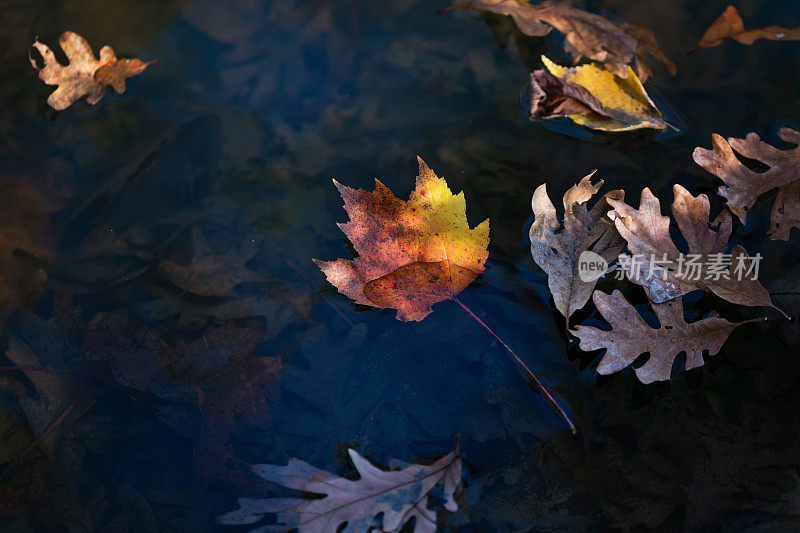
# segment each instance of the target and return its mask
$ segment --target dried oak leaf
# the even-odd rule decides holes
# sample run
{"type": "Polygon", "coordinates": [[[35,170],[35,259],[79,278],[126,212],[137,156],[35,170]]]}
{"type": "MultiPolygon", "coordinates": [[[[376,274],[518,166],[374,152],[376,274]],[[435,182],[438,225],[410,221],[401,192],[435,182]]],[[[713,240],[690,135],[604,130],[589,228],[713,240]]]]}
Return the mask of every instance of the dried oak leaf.
{"type": "Polygon", "coordinates": [[[681,253],[673,242],[669,232],[670,218],[661,214],[659,201],[647,187],[642,191],[639,209],[635,209],[622,201],[609,198],[608,202],[615,210],[608,214],[614,221],[618,231],[627,242],[629,251],[633,254],[633,260],[623,265],[630,280],[644,287],[651,302],[662,303],[696,290],[711,292],[732,303],[749,306],[768,306],[777,309],[772,303],[768,292],[757,279],[757,273],[745,249],[737,244],[730,253],[730,262],[726,264],[724,255],[731,233],[732,224],[730,212],[724,209],[713,222],[709,220],[710,208],[708,197],[704,194],[695,197],[677,183],[673,188],[675,199],[672,205],[672,213],[679,228],[688,245],[688,254],[681,253]]]}
{"type": "Polygon", "coordinates": [[[488,255],[489,231],[488,219],[471,230],[467,221],[464,194],[453,195],[444,180],[436,176],[419,157],[419,170],[415,188],[407,202],[397,198],[377,178],[374,192],[347,188],[334,180],[351,221],[339,225],[359,255],[354,260],[314,261],[338,290],[360,304],[397,310],[397,319],[407,321],[424,319],[432,310],[432,305],[457,295],[483,272],[488,255]]]}
{"type": "Polygon", "coordinates": [[[252,470],[262,478],[296,490],[323,495],[324,499],[288,498],[262,499],[239,498],[239,509],[217,518],[218,523],[228,525],[243,525],[255,523],[268,514],[275,514],[278,522],[276,530],[296,529],[301,533],[318,533],[341,530],[342,523],[348,523],[344,531],[363,533],[370,531],[399,532],[412,518],[416,519],[412,531],[431,533],[437,531],[437,511],[428,508],[429,497],[433,488],[440,484],[444,508],[452,512],[458,510],[453,495],[460,485],[462,464],[460,452],[456,449],[429,466],[416,464],[406,466],[400,470],[386,471],[377,468],[351,448],[347,451],[361,478],[357,480],[342,478],[297,459],[291,459],[287,466],[269,465],[253,465],[252,470]]]}
{"type": "Polygon", "coordinates": [[[167,261],[162,264],[162,269],[172,283],[181,289],[202,296],[208,296],[231,297],[235,296],[234,288],[241,283],[266,281],[264,277],[246,268],[245,264],[257,254],[257,247],[244,245],[234,250],[219,255],[213,254],[206,240],[198,228],[192,227],[192,234],[194,255],[189,265],[181,265],[173,262],[167,261]]]}
{"type": "Polygon", "coordinates": [[[547,194],[546,184],[539,185],[533,196],[532,207],[535,217],[530,229],[531,251],[534,261],[548,274],[548,285],[557,309],[567,318],[587,303],[597,280],[585,281],[578,275],[579,261],[583,253],[589,251],[600,256],[607,262],[614,260],[625,247],[625,242],[605,215],[612,209],[605,198],[624,199],[624,190],[609,191],[589,209],[588,202],[599,190],[604,183],[601,179],[595,184],[590,183],[593,171],[565,193],[563,199],[564,213],[561,221],[547,194]]]}
{"type": "Polygon", "coordinates": [[[235,359],[221,376],[221,382],[209,392],[201,394],[201,407],[204,419],[194,453],[198,492],[202,492],[210,479],[216,478],[225,480],[237,485],[244,485],[248,483],[247,472],[241,467],[231,444],[231,436],[239,427],[235,417],[240,416],[249,424],[261,427],[265,427],[272,421],[267,401],[278,398],[282,366],[281,359],[276,357],[259,357],[235,359]]]}
{"type": "Polygon", "coordinates": [[[628,65],[630,65],[641,80],[644,81],[653,73],[644,61],[644,56],[647,52],[657,58],[673,76],[676,72],[676,66],[660,49],[652,32],[636,25],[624,22],[618,23],[592,13],[572,7],[569,2],[546,2],[536,5],[531,4],[525,0],[472,0],[464,5],[467,7],[511,16],[520,30],[527,35],[540,36],[547,34],[552,26],[565,35],[565,47],[576,63],[584,57],[604,64],[606,69],[623,78],[628,77],[628,65]]]}
{"type": "Polygon", "coordinates": [[[542,60],[547,70],[537,70],[530,74],[530,119],[549,119],[567,116],[574,122],[592,129],[607,131],[627,131],[644,128],[664,130],[668,125],[663,119],[662,114],[652,101],[634,72],[628,67],[628,76],[623,78],[607,70],[600,64],[592,63],[570,68],[559,66],[543,55],[542,60]]]}
{"type": "Polygon", "coordinates": [[[63,110],[85,95],[89,104],[97,104],[109,85],[118,93],[125,93],[125,79],[141,73],[152,62],[143,62],[138,59],[117,58],[111,46],[104,46],[100,51],[100,60],[96,59],[88,42],[81,36],[68,30],[59,37],[59,44],[70,62],[66,65],[60,64],[50,48],[37,40],[33,44],[43,58],[43,67],[40,69],[33,57],[29,57],[32,67],[38,71],[39,78],[49,85],[59,86],[48,98],[48,104],[56,110],[63,110]]]}
{"type": "MultiPolygon", "coordinates": [[[[769,232],[770,238],[778,240],[788,240],[792,228],[800,228],[800,146],[787,150],[780,150],[762,141],[756,133],[749,133],[744,139],[730,138],[726,141],[722,136],[712,133],[712,150],[697,147],[693,153],[693,160],[706,170],[720,178],[725,184],[718,189],[718,193],[727,199],[728,207],[744,223],[747,214],[759,196],[774,188],[778,187],[778,195],[773,206],[771,216],[772,227],[769,232]],[[769,167],[766,172],[758,172],[748,169],[736,156],[734,150],[746,158],[755,159],[769,167]]],[[[778,134],[781,139],[790,143],[800,145],[800,132],[790,128],[782,128],[778,134]]]]}
{"type": "Polygon", "coordinates": [[[652,307],[659,321],[659,328],[651,327],[617,289],[609,295],[601,291],[594,291],[593,300],[599,312],[613,328],[609,331],[587,326],[577,326],[571,333],[580,339],[580,348],[586,352],[601,349],[607,349],[597,368],[599,374],[610,374],[623,370],[645,352],[650,354],[645,364],[633,370],[638,379],[645,384],[669,379],[674,361],[680,353],[686,352],[685,368],[689,370],[703,365],[702,353],[707,350],[712,356],[717,354],[733,329],[743,324],[761,320],[757,319],[734,323],[729,322],[713,313],[707,317],[692,323],[684,321],[682,301],[678,299],[663,303],[653,303],[652,307]]]}
{"type": "Polygon", "coordinates": [[[800,28],[790,29],[774,25],[752,30],[745,30],[743,22],[735,6],[729,5],[720,17],[716,19],[706,31],[697,45],[688,54],[695,53],[698,49],[713,47],[719,45],[728,37],[742,44],[749,45],[761,38],[777,41],[789,41],[800,40],[800,28]]]}

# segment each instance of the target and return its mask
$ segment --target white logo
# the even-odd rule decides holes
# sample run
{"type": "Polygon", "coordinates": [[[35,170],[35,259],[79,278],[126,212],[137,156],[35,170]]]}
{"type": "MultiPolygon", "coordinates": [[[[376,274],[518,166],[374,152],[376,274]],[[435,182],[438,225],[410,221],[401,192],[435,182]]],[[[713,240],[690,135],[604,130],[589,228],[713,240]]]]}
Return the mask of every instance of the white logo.
{"type": "Polygon", "coordinates": [[[607,273],[609,269],[608,262],[599,255],[591,251],[582,251],[579,257],[578,266],[578,275],[582,282],[593,282],[597,280],[607,273]]]}

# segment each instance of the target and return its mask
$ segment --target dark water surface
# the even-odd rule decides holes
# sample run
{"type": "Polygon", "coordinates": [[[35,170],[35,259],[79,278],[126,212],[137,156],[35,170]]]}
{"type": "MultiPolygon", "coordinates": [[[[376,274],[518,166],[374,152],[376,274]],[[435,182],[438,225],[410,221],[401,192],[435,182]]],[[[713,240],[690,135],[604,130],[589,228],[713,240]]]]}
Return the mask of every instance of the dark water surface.
{"type": "MultiPolygon", "coordinates": [[[[607,529],[795,529],[800,527],[800,364],[797,296],[774,297],[796,320],[787,323],[770,311],[729,306],[710,296],[692,297],[690,320],[715,307],[730,320],[768,314],[770,322],[738,328],[721,352],[700,369],[678,372],[670,383],[642,386],[630,371],[601,379],[595,372],[597,357],[571,348],[545,282],[529,255],[530,196],[545,181],[554,200],[594,167],[610,188],[624,188],[633,205],[646,185],[669,204],[673,182],[712,194],[717,180],[691,162],[693,147],[710,145],[711,132],[737,137],[756,130],[775,143],[777,127],[800,119],[800,43],[758,42],[750,47],[731,42],[684,57],[727,2],[600,0],[579,5],[653,29],[679,69],[673,79],[657,66],[648,88],[685,130],[664,140],[645,132],[610,136],[529,123],[519,96],[541,52],[562,60],[558,38],[524,38],[504,18],[435,13],[446,1],[173,1],[0,2],[0,51],[4,73],[0,88],[0,317],[3,321],[0,389],[0,530],[203,531],[214,529],[213,517],[233,509],[237,496],[275,494],[275,488],[246,478],[242,464],[285,463],[293,456],[340,474],[352,473],[345,450],[352,446],[377,463],[432,460],[450,451],[459,434],[467,481],[457,514],[443,514],[447,530],[496,531],[607,529]],[[512,345],[567,407],[580,430],[577,436],[524,381],[499,345],[453,302],[441,302],[422,323],[401,323],[387,310],[356,308],[327,284],[310,259],[352,256],[336,223],[346,218],[331,178],[355,187],[370,187],[377,176],[402,199],[413,188],[417,153],[457,191],[464,190],[471,224],[491,218],[490,256],[486,273],[463,293],[461,299],[512,345]],[[96,50],[108,43],[121,56],[161,60],[130,81],[126,95],[108,94],[97,107],[80,102],[57,114],[44,103],[49,92],[29,66],[26,52],[36,36],[53,47],[64,29],[83,34],[96,50]],[[169,280],[164,263],[186,264],[202,253],[220,254],[231,267],[249,271],[244,282],[220,296],[187,294],[169,280]],[[263,384],[262,403],[242,402],[240,385],[260,375],[247,357],[282,358],[282,380],[263,384]],[[59,372],[5,370],[12,365],[49,368],[59,372]]],[[[733,239],[765,257],[761,275],[766,286],[780,292],[797,291],[800,232],[788,244],[765,239],[771,201],[765,199],[733,239]]],[[[746,26],[800,25],[800,2],[738,1],[746,26]]],[[[583,310],[573,323],[594,318],[583,310]]],[[[638,288],[630,297],[644,303],[638,288]]]]}

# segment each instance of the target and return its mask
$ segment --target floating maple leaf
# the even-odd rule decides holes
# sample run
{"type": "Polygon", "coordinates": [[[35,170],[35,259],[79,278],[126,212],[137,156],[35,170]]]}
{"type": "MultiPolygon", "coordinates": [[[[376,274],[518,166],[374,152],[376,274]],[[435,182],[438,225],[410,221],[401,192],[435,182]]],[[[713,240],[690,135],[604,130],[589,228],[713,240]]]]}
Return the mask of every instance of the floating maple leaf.
{"type": "Polygon", "coordinates": [[[625,246],[625,242],[605,216],[611,208],[605,198],[624,199],[624,191],[618,190],[607,193],[588,210],[588,201],[602,188],[603,180],[593,185],[591,181],[594,171],[565,193],[563,198],[564,212],[563,219],[559,222],[556,210],[547,195],[546,184],[539,185],[533,196],[532,203],[535,219],[530,229],[531,251],[534,261],[548,274],[548,285],[557,309],[568,319],[577,310],[583,307],[591,296],[596,280],[583,281],[578,273],[579,259],[582,253],[590,251],[609,262],[616,258],[625,246]]]}
{"type": "Polygon", "coordinates": [[[441,484],[445,510],[454,511],[458,509],[453,496],[460,485],[462,464],[457,446],[454,451],[429,466],[413,464],[397,471],[386,471],[376,468],[354,450],[348,450],[350,458],[361,477],[357,480],[346,479],[316,468],[298,459],[291,459],[287,466],[267,465],[253,465],[252,470],[264,479],[298,490],[327,496],[319,499],[290,498],[270,499],[239,498],[240,508],[218,518],[218,523],[228,525],[241,525],[255,523],[268,514],[276,514],[280,530],[296,528],[300,533],[310,533],[338,531],[343,523],[347,523],[346,531],[356,533],[372,531],[398,532],[413,518],[415,532],[436,532],[437,511],[428,508],[429,496],[434,487],[441,484]]]}
{"type": "Polygon", "coordinates": [[[658,109],[652,101],[634,72],[629,68],[628,76],[623,78],[607,70],[601,64],[593,63],[570,68],[561,67],[542,55],[542,59],[547,69],[532,72],[530,78],[531,96],[530,119],[547,119],[567,116],[575,123],[594,129],[606,131],[626,131],[644,128],[665,129],[667,125],[658,109]]]}
{"type": "Polygon", "coordinates": [[[40,69],[35,61],[31,56],[30,63],[38,72],[40,78],[48,85],[58,85],[57,89],[48,98],[49,105],[57,110],[63,110],[79,99],[85,96],[90,104],[97,104],[105,93],[107,86],[111,86],[119,93],[125,93],[125,79],[140,73],[151,63],[135,59],[117,58],[111,46],[104,46],[100,51],[100,60],[96,59],[88,42],[81,36],[68,30],[59,37],[59,44],[69,60],[68,66],[60,64],[50,48],[37,40],[32,44],[40,53],[44,62],[40,69]]]}
{"type": "Polygon", "coordinates": [[[676,71],[675,65],[659,48],[654,34],[650,31],[632,24],[623,22],[618,23],[592,13],[572,7],[569,2],[546,2],[536,5],[531,4],[525,0],[472,0],[463,4],[467,7],[511,16],[522,33],[533,36],[547,35],[552,26],[565,35],[565,47],[576,63],[583,57],[603,63],[607,70],[623,78],[628,76],[628,65],[632,66],[635,72],[643,82],[653,73],[644,61],[644,56],[647,52],[657,58],[673,76],[676,71]]]}
{"type": "Polygon", "coordinates": [[[314,261],[338,290],[360,304],[398,310],[397,319],[407,321],[424,319],[432,310],[432,305],[455,296],[482,273],[488,255],[489,219],[472,229],[468,226],[464,194],[453,195],[444,180],[436,176],[419,157],[419,169],[415,188],[407,202],[394,197],[389,189],[376,179],[375,192],[351,189],[334,181],[345,203],[344,207],[350,216],[350,222],[339,225],[359,255],[354,260],[314,261]]]}
{"type": "Polygon", "coordinates": [[[730,38],[742,44],[749,45],[761,38],[777,41],[789,41],[800,40],[800,28],[790,29],[774,25],[752,30],[745,30],[743,22],[735,6],[729,5],[720,17],[716,19],[706,31],[697,45],[689,53],[693,53],[700,49],[717,46],[723,42],[726,38],[730,38]]]}
{"type": "Polygon", "coordinates": [[[189,265],[182,265],[167,261],[162,264],[163,270],[172,283],[181,289],[202,296],[210,296],[231,297],[235,296],[234,288],[241,283],[252,282],[264,282],[264,277],[246,268],[245,263],[257,254],[257,248],[253,246],[243,245],[237,249],[220,255],[213,254],[205,238],[197,227],[192,227],[192,238],[194,250],[194,255],[189,265]]]}
{"type": "MultiPolygon", "coordinates": [[[[720,178],[726,184],[718,188],[718,193],[727,199],[729,208],[743,222],[758,196],[778,187],[778,195],[773,206],[771,217],[772,226],[769,233],[771,239],[788,240],[792,228],[800,228],[800,146],[787,150],[780,150],[762,141],[756,133],[749,133],[744,139],[730,138],[726,141],[721,135],[712,134],[712,150],[696,147],[693,156],[695,162],[709,172],[720,178]],[[757,160],[770,168],[764,172],[758,172],[748,169],[737,157],[734,150],[745,157],[757,160]]],[[[790,128],[782,128],[777,135],[786,142],[800,145],[800,132],[790,128]]]]}
{"type": "Polygon", "coordinates": [[[600,291],[594,291],[593,300],[599,312],[612,327],[610,332],[587,326],[577,326],[572,332],[580,341],[580,348],[585,351],[607,349],[596,370],[601,374],[609,374],[620,371],[635,361],[641,354],[648,352],[650,356],[646,363],[634,371],[638,379],[645,384],[669,379],[674,361],[681,352],[686,352],[686,370],[704,365],[702,355],[706,349],[712,356],[717,354],[732,331],[738,326],[761,319],[732,323],[714,314],[692,323],[684,321],[682,301],[678,299],[663,303],[653,303],[652,307],[659,321],[659,328],[650,327],[636,310],[625,298],[620,291],[616,290],[610,295],[600,291]]]}
{"type": "Polygon", "coordinates": [[[609,197],[608,201],[615,210],[610,213],[634,258],[624,266],[630,280],[644,287],[651,301],[659,304],[696,290],[709,291],[732,303],[749,306],[767,306],[775,308],[767,291],[757,279],[757,270],[751,269],[752,263],[744,248],[737,245],[732,250],[727,265],[723,256],[731,234],[731,216],[728,210],[722,211],[712,223],[709,218],[710,208],[708,197],[704,194],[694,197],[683,187],[676,184],[673,188],[675,199],[672,205],[673,216],[688,244],[689,254],[683,254],[678,250],[669,234],[670,217],[661,215],[659,201],[647,187],[642,191],[639,209],[635,209],[620,201],[609,197]]]}

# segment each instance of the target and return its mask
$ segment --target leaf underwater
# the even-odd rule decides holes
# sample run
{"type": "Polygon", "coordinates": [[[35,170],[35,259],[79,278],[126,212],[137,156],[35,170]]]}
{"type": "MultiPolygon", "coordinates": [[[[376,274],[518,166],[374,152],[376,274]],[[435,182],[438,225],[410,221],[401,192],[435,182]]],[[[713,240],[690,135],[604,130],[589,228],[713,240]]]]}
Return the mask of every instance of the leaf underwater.
{"type": "Polygon", "coordinates": [[[547,70],[538,70],[531,73],[530,78],[531,98],[529,119],[546,119],[568,117],[575,123],[597,130],[617,132],[648,128],[663,130],[668,126],[659,110],[652,101],[634,72],[628,66],[628,77],[622,78],[604,68],[601,64],[593,63],[567,68],[556,64],[543,55],[542,60],[547,70]]]}
{"type": "Polygon", "coordinates": [[[374,192],[345,187],[334,180],[351,221],[339,225],[359,255],[354,260],[315,261],[327,278],[339,291],[359,304],[377,307],[397,309],[397,319],[405,321],[421,321],[432,311],[432,305],[457,295],[483,272],[488,255],[489,219],[470,230],[466,217],[466,206],[463,192],[453,196],[444,179],[436,176],[419,157],[419,170],[415,188],[407,202],[397,198],[377,178],[374,192]]]}
{"type": "Polygon", "coordinates": [[[700,42],[689,53],[693,53],[700,49],[713,47],[722,43],[725,39],[730,38],[742,44],[751,45],[757,40],[764,39],[779,41],[793,41],[800,40],[800,28],[790,29],[774,25],[752,30],[745,30],[743,21],[737,10],[733,5],[729,5],[723,13],[714,21],[701,38],[700,42]]]}
{"type": "Polygon", "coordinates": [[[659,49],[654,33],[636,25],[624,22],[618,23],[603,17],[571,6],[569,2],[545,2],[535,5],[523,0],[473,0],[464,4],[466,7],[510,16],[522,33],[532,36],[544,36],[553,28],[565,35],[565,48],[576,63],[583,58],[603,63],[606,69],[623,78],[628,77],[628,65],[632,66],[637,76],[644,82],[653,73],[643,60],[646,53],[656,57],[673,76],[676,72],[675,64],[659,49]]]}
{"type": "Polygon", "coordinates": [[[377,468],[351,448],[347,451],[361,478],[357,480],[342,478],[297,459],[291,459],[287,466],[269,465],[253,465],[253,472],[265,479],[296,490],[327,496],[319,499],[295,498],[255,499],[239,498],[239,509],[218,517],[217,522],[226,525],[245,525],[255,523],[268,514],[276,514],[278,523],[274,530],[285,531],[296,528],[300,533],[318,533],[338,531],[342,523],[347,522],[346,532],[359,533],[373,531],[398,532],[410,519],[415,518],[414,531],[425,533],[436,532],[437,511],[428,508],[429,495],[435,486],[441,485],[444,508],[452,512],[458,509],[453,497],[461,482],[462,460],[457,448],[430,466],[411,464],[400,470],[386,471],[377,468]],[[382,521],[376,517],[382,513],[382,521]]]}
{"type": "Polygon", "coordinates": [[[594,291],[593,300],[599,312],[612,327],[610,332],[587,326],[577,326],[571,333],[580,339],[580,348],[584,351],[607,349],[597,367],[597,373],[605,375],[621,371],[632,363],[642,354],[648,352],[650,356],[646,363],[634,371],[638,379],[645,384],[670,379],[673,362],[682,351],[686,353],[685,369],[689,370],[704,365],[702,353],[707,350],[711,356],[716,355],[732,331],[740,325],[762,319],[732,323],[714,314],[690,324],[683,319],[683,303],[678,299],[663,303],[651,303],[659,322],[659,328],[651,328],[618,289],[609,295],[601,291],[594,291]]]}
{"type": "Polygon", "coordinates": [[[783,128],[777,133],[780,139],[799,146],[788,150],[778,149],[762,141],[756,133],[749,133],[744,139],[730,138],[726,141],[722,136],[712,133],[712,150],[696,147],[692,156],[696,163],[722,180],[726,185],[718,187],[718,194],[726,198],[730,210],[744,223],[748,212],[752,207],[758,197],[774,188],[778,188],[778,194],[772,209],[771,220],[770,239],[788,241],[792,228],[800,228],[800,132],[790,128],[783,128]],[[770,168],[764,172],[757,172],[749,169],[736,158],[735,151],[747,158],[756,159],[770,168]]]}
{"type": "Polygon", "coordinates": [[[656,303],[662,303],[679,297],[695,290],[711,292],[731,303],[748,306],[769,306],[781,311],[772,304],[769,294],[754,274],[746,272],[739,281],[733,270],[739,262],[748,269],[750,265],[749,256],[743,247],[738,245],[733,248],[726,272],[731,279],[715,279],[708,266],[714,256],[725,252],[732,231],[732,222],[729,210],[723,210],[713,222],[709,220],[710,208],[708,197],[704,194],[694,197],[682,185],[675,184],[673,190],[675,199],[672,205],[673,216],[689,248],[688,254],[697,254],[699,263],[695,272],[685,266],[681,273],[680,259],[682,255],[673,242],[669,232],[670,218],[661,214],[659,201],[647,187],[642,191],[639,208],[635,209],[621,201],[609,198],[608,201],[614,209],[609,215],[614,221],[618,231],[627,242],[630,253],[643,259],[637,273],[630,264],[626,269],[626,273],[631,281],[644,287],[650,300],[656,303]],[[663,272],[648,269],[651,256],[658,260],[663,272]]]}
{"type": "Polygon", "coordinates": [[[546,184],[539,185],[533,196],[532,205],[535,219],[530,229],[531,253],[535,262],[544,270],[548,277],[548,285],[557,309],[568,319],[577,310],[583,307],[591,297],[596,281],[584,282],[578,275],[579,258],[582,252],[591,251],[603,258],[607,262],[614,261],[626,245],[606,215],[611,208],[606,198],[624,199],[624,190],[610,191],[597,200],[590,210],[587,204],[605,183],[601,179],[595,184],[590,183],[593,171],[565,193],[563,197],[564,214],[561,221],[547,194],[546,184]]]}
{"type": "Polygon", "coordinates": [[[111,46],[104,46],[100,51],[100,60],[96,59],[88,42],[82,36],[68,30],[59,37],[59,44],[69,60],[67,65],[60,64],[50,48],[37,40],[31,45],[38,50],[44,61],[43,67],[39,68],[33,58],[29,57],[32,67],[38,71],[39,78],[47,85],[59,86],[48,98],[48,105],[57,110],[65,109],[84,96],[90,104],[97,104],[105,93],[107,86],[111,86],[118,93],[125,93],[125,79],[140,73],[150,64],[137,59],[117,58],[111,46]]]}

